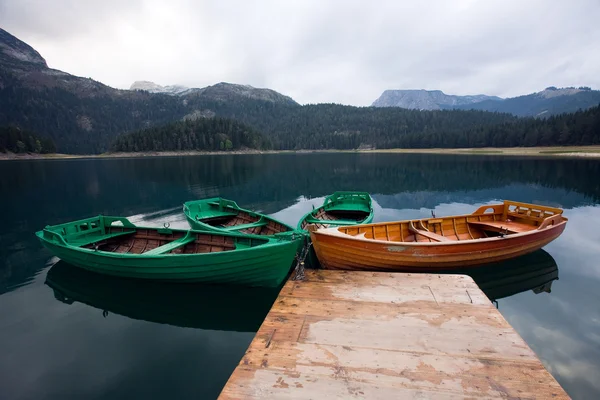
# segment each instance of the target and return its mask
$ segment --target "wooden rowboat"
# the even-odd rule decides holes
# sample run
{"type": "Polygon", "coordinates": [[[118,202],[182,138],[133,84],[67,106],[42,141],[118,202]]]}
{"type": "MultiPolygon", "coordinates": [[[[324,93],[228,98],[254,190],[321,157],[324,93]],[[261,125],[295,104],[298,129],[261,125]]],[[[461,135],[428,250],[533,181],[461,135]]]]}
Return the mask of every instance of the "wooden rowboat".
{"type": "Polygon", "coordinates": [[[322,206],[313,210],[302,217],[298,224],[297,229],[306,231],[308,226],[312,224],[319,228],[323,228],[331,226],[343,226],[370,223],[373,218],[372,200],[369,194],[365,192],[342,192],[340,191],[326,197],[322,206]]]}
{"type": "Polygon", "coordinates": [[[183,206],[183,211],[189,224],[192,229],[207,231],[222,232],[236,232],[257,235],[272,235],[285,232],[293,232],[293,228],[271,217],[252,211],[241,208],[234,201],[221,198],[209,198],[200,200],[186,202],[183,206]]]}
{"type": "Polygon", "coordinates": [[[167,228],[139,227],[122,217],[98,216],[69,223],[47,227],[36,234],[43,244],[55,255],[69,264],[98,273],[123,277],[171,281],[225,283],[273,287],[279,285],[289,272],[296,253],[303,241],[303,235],[292,234],[275,237],[264,237],[234,233],[224,233],[178,230],[167,228]]]}
{"type": "Polygon", "coordinates": [[[517,202],[506,201],[502,204],[482,206],[470,215],[454,216],[321,229],[314,226],[308,227],[315,252],[322,266],[327,269],[390,271],[435,271],[455,269],[509,259],[535,251],[558,237],[564,230],[567,220],[563,215],[561,209],[517,202]]]}
{"type": "Polygon", "coordinates": [[[279,288],[249,287],[161,282],[136,280],[98,274],[58,261],[47,273],[45,282],[54,292],[54,298],[66,304],[79,302],[98,309],[98,315],[101,319],[110,318],[110,314],[117,314],[133,319],[176,326],[212,330],[246,332],[256,332],[277,296],[279,288]]]}

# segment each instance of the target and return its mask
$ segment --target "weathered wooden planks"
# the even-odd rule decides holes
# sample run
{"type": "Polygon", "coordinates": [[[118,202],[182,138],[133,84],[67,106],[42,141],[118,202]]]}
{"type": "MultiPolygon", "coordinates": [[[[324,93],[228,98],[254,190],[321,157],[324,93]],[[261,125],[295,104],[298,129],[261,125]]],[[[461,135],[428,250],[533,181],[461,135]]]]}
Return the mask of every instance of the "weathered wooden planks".
{"type": "Polygon", "coordinates": [[[526,344],[489,301],[471,278],[464,276],[331,271],[306,271],[307,281],[287,282],[246,353],[221,393],[220,399],[266,398],[271,399],[423,398],[440,399],[469,398],[569,398],[526,344]]]}

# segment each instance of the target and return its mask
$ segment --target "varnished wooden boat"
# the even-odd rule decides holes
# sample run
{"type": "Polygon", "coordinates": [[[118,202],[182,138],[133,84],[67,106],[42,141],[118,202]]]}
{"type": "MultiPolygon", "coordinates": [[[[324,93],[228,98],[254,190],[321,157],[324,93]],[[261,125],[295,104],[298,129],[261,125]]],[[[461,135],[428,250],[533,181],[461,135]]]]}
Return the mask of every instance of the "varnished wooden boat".
{"type": "Polygon", "coordinates": [[[122,217],[98,216],[69,223],[47,227],[36,234],[43,244],[56,256],[72,265],[99,273],[123,277],[169,281],[224,283],[273,287],[278,286],[287,275],[297,252],[303,240],[303,235],[295,234],[272,237],[227,233],[179,230],[167,228],[139,227],[122,217]]]}
{"type": "Polygon", "coordinates": [[[234,201],[221,198],[210,198],[199,200],[186,202],[183,206],[183,211],[189,224],[192,229],[219,232],[236,232],[257,235],[272,235],[287,232],[293,232],[293,228],[271,217],[252,211],[241,208],[234,201]]]}
{"type": "Polygon", "coordinates": [[[53,291],[56,299],[66,304],[78,302],[97,308],[99,318],[110,318],[110,314],[117,314],[133,319],[176,326],[212,330],[246,332],[256,332],[277,296],[280,288],[242,287],[238,286],[210,285],[195,283],[174,283],[136,280],[98,274],[70,265],[60,260],[47,273],[45,282],[53,291]]]}
{"type": "Polygon", "coordinates": [[[343,226],[370,223],[373,218],[372,200],[369,194],[365,192],[346,192],[338,191],[326,197],[322,206],[313,210],[302,217],[298,224],[297,229],[306,231],[308,226],[312,224],[319,228],[323,228],[333,226],[343,226]]]}
{"type": "Polygon", "coordinates": [[[482,206],[470,215],[454,216],[321,229],[315,226],[308,227],[315,252],[322,266],[327,269],[390,271],[417,271],[430,272],[479,265],[509,259],[535,251],[557,238],[564,230],[567,220],[563,215],[561,209],[517,202],[506,201],[502,204],[482,206]]]}

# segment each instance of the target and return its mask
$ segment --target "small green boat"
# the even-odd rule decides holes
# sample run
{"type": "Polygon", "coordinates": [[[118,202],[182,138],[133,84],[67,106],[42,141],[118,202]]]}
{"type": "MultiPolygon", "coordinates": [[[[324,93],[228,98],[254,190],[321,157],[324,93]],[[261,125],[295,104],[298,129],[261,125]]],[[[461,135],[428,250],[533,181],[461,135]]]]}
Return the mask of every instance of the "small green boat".
{"type": "Polygon", "coordinates": [[[344,192],[340,191],[326,197],[322,206],[313,210],[305,215],[298,223],[298,229],[305,231],[308,225],[313,224],[320,228],[335,226],[343,226],[370,223],[373,219],[373,215],[372,200],[369,194],[365,192],[344,192]]]}
{"type": "Polygon", "coordinates": [[[189,224],[192,229],[207,231],[222,232],[237,232],[247,234],[266,236],[287,232],[294,232],[293,228],[270,217],[259,213],[241,208],[234,201],[221,198],[209,198],[207,199],[186,202],[183,206],[183,211],[189,224]]]}
{"type": "Polygon", "coordinates": [[[69,264],[95,272],[115,276],[155,280],[236,284],[271,287],[277,287],[288,274],[304,237],[296,233],[264,237],[235,233],[225,233],[179,230],[169,228],[143,227],[136,226],[124,217],[99,216],[55,226],[48,226],[35,234],[52,253],[69,264]]]}

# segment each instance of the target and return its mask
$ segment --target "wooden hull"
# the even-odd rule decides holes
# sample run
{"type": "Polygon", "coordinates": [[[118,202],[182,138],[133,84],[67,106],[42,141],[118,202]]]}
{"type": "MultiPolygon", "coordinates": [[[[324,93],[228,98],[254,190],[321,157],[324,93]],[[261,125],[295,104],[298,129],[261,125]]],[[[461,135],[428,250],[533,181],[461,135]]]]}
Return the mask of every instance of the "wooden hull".
{"type": "Polygon", "coordinates": [[[79,302],[98,309],[98,313],[110,319],[110,314],[118,314],[129,318],[176,326],[225,331],[256,332],[276,297],[279,288],[256,288],[234,287],[194,284],[177,284],[120,278],[97,274],[69,265],[61,260],[48,271],[45,283],[53,289],[55,298],[66,304],[79,302]]]}
{"type": "Polygon", "coordinates": [[[43,245],[59,258],[72,265],[94,272],[113,276],[164,281],[217,283],[272,287],[278,286],[288,274],[296,254],[303,241],[303,236],[272,239],[231,233],[226,234],[137,227],[121,217],[127,224],[123,227],[110,229],[119,229],[124,233],[122,241],[112,244],[106,236],[118,234],[113,232],[96,237],[88,235],[97,245],[87,244],[81,245],[82,239],[74,234],[64,237],[59,234],[63,226],[73,227],[94,224],[102,228],[103,220],[111,217],[101,217],[53,227],[49,227],[36,233],[43,245]],[[170,245],[182,240],[182,237],[190,240],[189,244],[171,250],[170,245]],[[147,239],[149,232],[158,232],[158,238],[147,239]],[[166,241],[174,236],[175,240],[166,241]],[[147,250],[141,246],[152,248],[147,250]],[[160,249],[166,250],[163,254],[160,249]]]}
{"type": "MultiPolygon", "coordinates": [[[[405,271],[432,272],[459,269],[510,259],[536,251],[557,238],[563,231],[566,225],[566,219],[560,215],[550,216],[553,220],[551,225],[545,225],[540,230],[531,225],[531,230],[524,232],[507,234],[503,236],[485,237],[463,240],[459,238],[462,234],[457,227],[457,220],[467,225],[469,218],[490,218],[489,224],[499,223],[497,219],[491,220],[492,214],[477,214],[468,216],[448,217],[444,220],[430,219],[430,225],[432,221],[455,231],[457,239],[452,240],[442,232],[436,234],[433,230],[421,231],[411,237],[414,241],[382,240],[373,237],[382,231],[388,236],[392,226],[402,231],[407,224],[413,225],[411,221],[365,225],[349,228],[311,229],[310,233],[314,249],[323,269],[385,271],[405,271]],[[360,236],[341,233],[344,231],[356,231],[360,236]],[[364,231],[371,233],[371,238],[364,238],[364,231]]],[[[496,206],[501,213],[500,206],[496,206]]]]}

